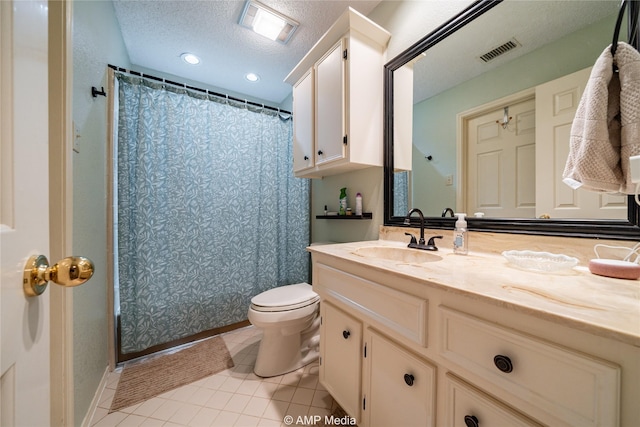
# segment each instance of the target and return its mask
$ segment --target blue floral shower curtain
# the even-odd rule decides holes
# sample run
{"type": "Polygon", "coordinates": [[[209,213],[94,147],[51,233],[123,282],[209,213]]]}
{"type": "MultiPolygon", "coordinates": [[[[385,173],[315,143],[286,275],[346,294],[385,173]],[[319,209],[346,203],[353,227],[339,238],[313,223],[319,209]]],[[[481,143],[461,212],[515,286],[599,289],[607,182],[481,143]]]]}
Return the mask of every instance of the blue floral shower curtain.
{"type": "Polygon", "coordinates": [[[394,181],[393,183],[394,187],[393,191],[394,197],[393,216],[406,216],[409,210],[409,172],[405,171],[394,173],[394,181]]]}
{"type": "Polygon", "coordinates": [[[309,180],[294,178],[292,172],[292,121],[282,119],[278,113],[253,110],[245,105],[232,106],[228,101],[117,72],[119,90],[117,153],[117,253],[122,354],[131,353],[210,329],[229,325],[246,319],[251,297],[273,287],[304,281],[308,278],[308,255],[305,249],[309,242],[309,180]]]}

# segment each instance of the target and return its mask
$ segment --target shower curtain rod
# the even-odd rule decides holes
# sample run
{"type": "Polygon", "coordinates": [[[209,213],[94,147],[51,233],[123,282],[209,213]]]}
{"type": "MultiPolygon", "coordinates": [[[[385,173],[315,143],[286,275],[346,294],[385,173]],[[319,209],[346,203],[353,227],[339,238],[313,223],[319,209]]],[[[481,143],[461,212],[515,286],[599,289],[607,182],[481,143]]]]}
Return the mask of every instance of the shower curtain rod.
{"type": "Polygon", "coordinates": [[[286,114],[291,115],[293,114],[289,111],[267,105],[234,97],[216,92],[210,90],[192,86],[186,84],[173,81],[163,78],[140,72],[123,68],[108,63],[108,67],[116,71],[154,80],[167,84],[169,84],[187,89],[193,90],[215,96],[220,98],[227,99],[274,111],[286,114]]]}

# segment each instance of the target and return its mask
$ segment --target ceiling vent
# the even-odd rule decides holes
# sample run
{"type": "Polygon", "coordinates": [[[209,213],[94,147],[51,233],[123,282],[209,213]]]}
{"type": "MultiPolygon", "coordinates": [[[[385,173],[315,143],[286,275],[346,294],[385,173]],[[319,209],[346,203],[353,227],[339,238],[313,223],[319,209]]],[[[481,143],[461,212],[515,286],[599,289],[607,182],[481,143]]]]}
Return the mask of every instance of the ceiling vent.
{"type": "Polygon", "coordinates": [[[285,44],[289,41],[299,24],[290,18],[254,0],[247,0],[239,21],[242,26],[249,28],[258,33],[272,40],[285,44]]]}
{"type": "Polygon", "coordinates": [[[506,53],[520,46],[521,46],[519,42],[514,38],[503,44],[478,57],[484,62],[489,62],[506,53]]]}

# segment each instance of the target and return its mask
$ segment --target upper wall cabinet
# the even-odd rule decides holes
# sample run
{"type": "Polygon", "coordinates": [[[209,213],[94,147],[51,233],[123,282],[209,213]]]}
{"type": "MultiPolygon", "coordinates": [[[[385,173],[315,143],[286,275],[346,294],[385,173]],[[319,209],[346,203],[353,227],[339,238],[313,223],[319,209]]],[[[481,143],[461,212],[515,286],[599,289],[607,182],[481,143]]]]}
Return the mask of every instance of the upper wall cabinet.
{"type": "Polygon", "coordinates": [[[317,178],[372,166],[383,166],[383,74],[386,46],[391,34],[350,7],[343,14],[307,54],[287,77],[285,81],[293,86],[294,142],[294,172],[297,177],[317,178]]]}

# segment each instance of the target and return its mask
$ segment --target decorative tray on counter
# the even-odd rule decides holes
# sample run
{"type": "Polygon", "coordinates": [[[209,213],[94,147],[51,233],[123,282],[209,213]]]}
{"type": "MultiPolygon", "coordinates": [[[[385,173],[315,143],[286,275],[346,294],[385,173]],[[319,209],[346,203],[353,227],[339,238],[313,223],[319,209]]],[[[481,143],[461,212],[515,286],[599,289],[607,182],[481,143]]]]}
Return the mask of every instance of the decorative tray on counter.
{"type": "Polygon", "coordinates": [[[571,269],[577,265],[580,260],[563,254],[555,254],[547,252],[539,252],[526,250],[522,251],[511,250],[502,252],[502,254],[509,262],[518,267],[528,270],[546,272],[554,272],[571,269]]]}

